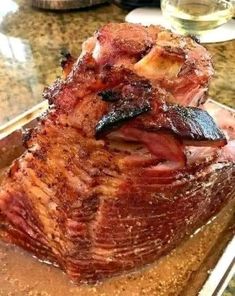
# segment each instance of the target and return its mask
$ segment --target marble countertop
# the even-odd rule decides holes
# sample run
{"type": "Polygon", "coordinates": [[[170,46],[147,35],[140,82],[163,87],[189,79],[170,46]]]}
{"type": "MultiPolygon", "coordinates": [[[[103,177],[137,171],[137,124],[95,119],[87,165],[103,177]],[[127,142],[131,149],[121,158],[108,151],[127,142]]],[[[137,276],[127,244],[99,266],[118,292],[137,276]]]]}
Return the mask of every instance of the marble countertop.
{"type": "MultiPolygon", "coordinates": [[[[104,23],[123,21],[126,11],[112,5],[102,5],[95,8],[63,13],[57,12],[44,11],[31,8],[28,0],[5,0],[0,2],[0,119],[0,124],[4,123],[43,100],[42,99],[42,91],[44,87],[52,82],[56,77],[61,75],[61,70],[59,64],[61,49],[66,48],[75,56],[79,54],[82,42],[104,23]]],[[[210,96],[217,100],[230,106],[235,108],[235,40],[227,42],[215,44],[210,44],[206,46],[212,55],[215,69],[215,75],[211,82],[209,90],[210,96]]],[[[231,293],[234,292],[234,280],[231,284],[231,293]]],[[[228,290],[224,295],[232,295],[228,290]]]]}

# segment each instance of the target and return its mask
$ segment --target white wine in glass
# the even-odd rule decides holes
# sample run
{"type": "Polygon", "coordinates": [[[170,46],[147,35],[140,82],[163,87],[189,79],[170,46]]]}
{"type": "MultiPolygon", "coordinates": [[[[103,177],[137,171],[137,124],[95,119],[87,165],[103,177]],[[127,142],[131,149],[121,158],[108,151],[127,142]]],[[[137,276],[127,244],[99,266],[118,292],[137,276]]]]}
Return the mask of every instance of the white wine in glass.
{"type": "Polygon", "coordinates": [[[233,14],[233,5],[231,1],[223,0],[161,0],[161,7],[163,15],[168,19],[173,29],[182,34],[200,35],[225,23],[232,18],[233,14]]]}

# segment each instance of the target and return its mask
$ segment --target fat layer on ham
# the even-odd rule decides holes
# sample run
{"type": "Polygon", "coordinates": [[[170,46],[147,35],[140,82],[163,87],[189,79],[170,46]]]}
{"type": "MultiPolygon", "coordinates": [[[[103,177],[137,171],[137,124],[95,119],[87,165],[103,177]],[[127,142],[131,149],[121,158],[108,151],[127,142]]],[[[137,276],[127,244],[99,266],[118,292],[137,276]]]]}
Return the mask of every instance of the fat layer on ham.
{"type": "Polygon", "coordinates": [[[232,112],[222,111],[219,105],[206,101],[206,90],[213,71],[210,56],[206,49],[188,37],[179,36],[158,26],[145,27],[131,24],[107,24],[84,43],[82,53],[77,61],[66,52],[62,63],[64,76],[44,91],[44,96],[49,102],[51,107],[25,141],[27,150],[21,157],[13,162],[1,185],[0,194],[0,237],[31,252],[39,258],[48,260],[60,267],[76,282],[93,282],[140,267],[152,262],[171,250],[186,236],[205,223],[222,208],[229,199],[233,198],[235,175],[235,136],[234,132],[235,120],[232,112]],[[223,112],[225,121],[218,115],[223,112]]]}

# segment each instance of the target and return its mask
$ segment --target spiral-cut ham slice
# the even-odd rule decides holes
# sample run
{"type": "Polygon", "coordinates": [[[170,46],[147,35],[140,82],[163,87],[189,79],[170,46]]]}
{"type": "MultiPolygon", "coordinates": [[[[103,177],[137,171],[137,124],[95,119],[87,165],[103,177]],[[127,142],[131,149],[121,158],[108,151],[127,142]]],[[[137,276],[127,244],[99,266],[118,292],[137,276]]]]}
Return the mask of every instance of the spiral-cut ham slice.
{"type": "Polygon", "coordinates": [[[186,163],[186,158],[181,141],[176,138],[171,134],[163,133],[165,134],[149,132],[130,127],[125,127],[121,131],[128,140],[132,141],[136,141],[142,143],[147,147],[151,154],[155,155],[155,159],[162,163],[157,165],[157,170],[161,171],[170,170],[175,170],[184,167],[186,163]]]}
{"type": "Polygon", "coordinates": [[[220,129],[224,130],[226,135],[229,140],[235,140],[235,127],[234,123],[235,119],[235,115],[234,110],[228,107],[227,108],[223,108],[223,106],[210,100],[203,106],[203,109],[207,111],[213,118],[217,125],[220,129]]]}
{"type": "Polygon", "coordinates": [[[210,100],[202,107],[214,118],[214,119],[219,128],[224,131],[224,133],[227,139],[228,144],[224,147],[223,147],[221,155],[221,160],[228,160],[234,163],[235,159],[235,111],[228,107],[227,108],[223,108],[223,106],[210,100]]]}

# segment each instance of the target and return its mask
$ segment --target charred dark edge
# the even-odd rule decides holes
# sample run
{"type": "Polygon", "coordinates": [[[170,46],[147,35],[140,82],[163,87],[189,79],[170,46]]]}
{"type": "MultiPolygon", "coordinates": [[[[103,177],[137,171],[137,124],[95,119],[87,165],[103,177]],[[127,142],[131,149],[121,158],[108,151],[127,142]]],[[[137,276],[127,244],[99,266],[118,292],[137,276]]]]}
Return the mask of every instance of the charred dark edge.
{"type": "Polygon", "coordinates": [[[60,60],[60,64],[62,68],[64,68],[68,62],[72,60],[73,59],[71,54],[70,53],[66,48],[62,48],[60,52],[60,56],[61,56],[60,60]]]}
{"type": "Polygon", "coordinates": [[[120,100],[121,96],[120,97],[120,93],[116,92],[113,90],[106,90],[104,91],[103,91],[97,94],[101,97],[101,98],[103,101],[110,102],[115,102],[119,100],[120,100]]]}
{"type": "Polygon", "coordinates": [[[224,134],[218,127],[213,118],[208,112],[197,107],[183,107],[179,105],[176,105],[172,107],[178,114],[182,115],[183,119],[185,117],[187,122],[188,121],[192,121],[191,120],[197,123],[203,130],[203,135],[202,136],[195,134],[188,138],[190,139],[198,141],[224,141],[226,145],[227,141],[226,138],[224,134]],[[206,129],[209,128],[208,130],[206,129]]]}
{"type": "Polygon", "coordinates": [[[96,126],[95,130],[95,134],[96,138],[101,138],[99,137],[121,127],[124,123],[138,116],[151,110],[151,106],[149,102],[147,101],[146,101],[144,106],[140,107],[136,107],[126,110],[125,111],[125,106],[116,110],[113,110],[107,114],[103,116],[96,126]]]}

